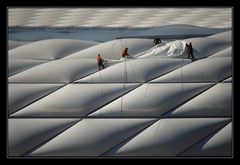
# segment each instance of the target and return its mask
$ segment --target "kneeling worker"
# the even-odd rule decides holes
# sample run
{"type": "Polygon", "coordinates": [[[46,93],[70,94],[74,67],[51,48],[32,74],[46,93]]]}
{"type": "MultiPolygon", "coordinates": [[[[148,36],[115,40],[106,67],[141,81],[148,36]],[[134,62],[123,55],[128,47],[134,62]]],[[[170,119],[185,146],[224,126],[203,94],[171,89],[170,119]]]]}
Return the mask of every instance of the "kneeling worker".
{"type": "Polygon", "coordinates": [[[153,42],[156,44],[154,45],[159,45],[157,44],[161,43],[161,41],[159,37],[156,37],[153,42]]]}

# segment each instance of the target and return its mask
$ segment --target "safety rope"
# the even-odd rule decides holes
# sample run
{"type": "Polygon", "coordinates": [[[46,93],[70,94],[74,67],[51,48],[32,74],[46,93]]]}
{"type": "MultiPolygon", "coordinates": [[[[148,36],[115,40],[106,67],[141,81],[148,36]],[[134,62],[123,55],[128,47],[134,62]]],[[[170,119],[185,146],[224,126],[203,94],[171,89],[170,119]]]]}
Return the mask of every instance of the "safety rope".
{"type": "Polygon", "coordinates": [[[127,82],[127,72],[126,63],[126,59],[124,59],[124,78],[126,84],[127,82]]]}
{"type": "Polygon", "coordinates": [[[113,47],[121,40],[117,40],[112,46],[112,56],[113,54],[113,47]]]}
{"type": "Polygon", "coordinates": [[[147,83],[146,85],[144,97],[148,96],[147,95],[147,91],[150,83],[147,83]]]}
{"type": "Polygon", "coordinates": [[[133,68],[133,66],[131,62],[129,62],[131,65],[132,70],[134,78],[134,82],[136,82],[135,72],[133,68]]]}
{"type": "Polygon", "coordinates": [[[122,41],[122,39],[120,39],[121,45],[122,45],[122,49],[125,47],[122,41]]]}
{"type": "Polygon", "coordinates": [[[123,41],[124,41],[126,46],[124,47],[127,47],[127,43],[124,39],[123,41]]]}
{"type": "MultiPolygon", "coordinates": [[[[125,81],[123,83],[123,87],[125,90],[125,86],[127,82],[127,73],[126,62],[126,58],[124,58],[124,73],[123,77],[125,81]]],[[[122,96],[121,99],[121,115],[123,112],[122,113],[123,110],[123,97],[125,96],[122,96]]],[[[120,40],[122,47],[122,49],[126,47],[124,45],[121,38],[120,40]]]]}
{"type": "Polygon", "coordinates": [[[103,85],[102,80],[103,80],[101,71],[98,72],[99,74],[101,85],[101,95],[103,98],[103,85]]]}
{"type": "MultiPolygon", "coordinates": [[[[182,100],[183,98],[183,82],[182,83],[181,82],[182,90],[182,100]]],[[[181,69],[181,77],[182,81],[183,81],[183,77],[182,72],[182,66],[181,69]]],[[[182,107],[181,105],[180,112],[182,108],[182,107]]],[[[183,60],[184,62],[184,59],[183,60]]]]}

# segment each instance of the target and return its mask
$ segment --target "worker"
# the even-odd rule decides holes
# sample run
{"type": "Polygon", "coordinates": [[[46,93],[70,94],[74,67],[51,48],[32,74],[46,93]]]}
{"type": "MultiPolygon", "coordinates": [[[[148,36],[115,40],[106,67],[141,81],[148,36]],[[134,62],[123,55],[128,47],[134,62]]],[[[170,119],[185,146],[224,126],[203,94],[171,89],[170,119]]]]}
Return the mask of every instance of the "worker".
{"type": "Polygon", "coordinates": [[[193,51],[192,44],[191,41],[188,45],[186,42],[187,51],[188,53],[188,57],[190,60],[190,55],[193,61],[195,58],[193,55],[193,51]]]}
{"type": "Polygon", "coordinates": [[[96,59],[97,59],[99,70],[101,70],[101,66],[104,70],[105,66],[103,64],[104,59],[101,58],[100,54],[98,54],[96,59]]]}
{"type": "Polygon", "coordinates": [[[157,45],[160,43],[161,43],[161,41],[159,37],[156,37],[153,42],[157,45]]]}
{"type": "Polygon", "coordinates": [[[122,57],[124,58],[124,57],[128,56],[128,48],[125,48],[122,53],[122,57]]]}

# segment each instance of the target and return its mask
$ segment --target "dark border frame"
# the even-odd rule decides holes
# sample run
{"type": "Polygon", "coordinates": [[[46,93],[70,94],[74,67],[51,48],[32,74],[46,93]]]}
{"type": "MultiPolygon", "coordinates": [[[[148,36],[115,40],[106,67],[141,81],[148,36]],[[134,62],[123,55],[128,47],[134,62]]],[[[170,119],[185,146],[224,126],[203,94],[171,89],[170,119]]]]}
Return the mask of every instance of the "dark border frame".
{"type": "MultiPolygon", "coordinates": [[[[233,112],[234,110],[233,119],[233,128],[238,131],[239,126],[238,115],[240,108],[238,98],[239,100],[239,85],[240,81],[238,77],[236,77],[237,73],[240,69],[238,64],[239,46],[234,45],[240,43],[236,40],[239,40],[238,36],[239,22],[237,17],[240,15],[239,8],[234,0],[228,0],[208,1],[204,0],[200,1],[184,0],[172,2],[168,1],[163,2],[159,1],[150,0],[139,3],[138,0],[119,1],[115,1],[107,2],[109,1],[91,0],[86,1],[66,0],[54,0],[50,1],[38,0],[24,0],[20,1],[16,0],[6,0],[3,5],[1,5],[1,19],[5,24],[5,28],[3,24],[1,27],[2,28],[1,39],[4,39],[1,45],[4,56],[4,60],[1,60],[1,69],[0,69],[2,81],[1,82],[1,86],[5,92],[6,93],[0,92],[5,96],[2,96],[2,101],[4,97],[4,101],[5,107],[1,112],[2,113],[0,116],[2,117],[1,122],[1,132],[5,132],[5,137],[1,133],[1,152],[0,159],[12,158],[14,157],[8,157],[6,150],[4,151],[7,147],[7,128],[6,130],[7,122],[7,115],[6,111],[8,102],[6,97],[8,92],[7,89],[8,85],[7,76],[7,64],[8,62],[6,57],[7,53],[7,30],[8,32],[7,24],[7,7],[71,7],[79,7],[83,6],[88,7],[122,7],[120,6],[127,7],[233,7],[233,17],[232,21],[233,25],[232,37],[233,41],[233,88],[233,101],[234,105],[233,112]],[[7,63],[2,63],[4,61],[7,63]]],[[[239,149],[240,147],[238,139],[239,139],[239,131],[233,132],[234,136],[234,146],[233,159],[240,159],[239,149]]],[[[59,158],[61,159],[66,157],[41,157],[37,157],[37,159],[48,158],[52,158],[54,159],[59,158]]],[[[68,157],[66,158],[73,158],[88,159],[90,157],[68,157]]],[[[178,159],[181,159],[185,157],[175,157],[178,159]]],[[[98,157],[91,157],[92,158],[103,159],[98,157]]],[[[27,157],[29,159],[36,159],[36,157],[31,158],[27,157]]],[[[159,157],[153,157],[153,159],[157,159],[159,157]]],[[[189,159],[194,159],[197,157],[193,157],[189,159]]],[[[25,157],[17,157],[20,158],[27,158],[25,157]]],[[[174,156],[169,158],[174,159],[174,156]]],[[[163,156],[159,158],[164,159],[163,156]]],[[[146,159],[144,157],[140,159],[146,159]]],[[[116,157],[112,157],[111,159],[116,157]]],[[[216,159],[212,157],[210,158],[216,159]]]]}

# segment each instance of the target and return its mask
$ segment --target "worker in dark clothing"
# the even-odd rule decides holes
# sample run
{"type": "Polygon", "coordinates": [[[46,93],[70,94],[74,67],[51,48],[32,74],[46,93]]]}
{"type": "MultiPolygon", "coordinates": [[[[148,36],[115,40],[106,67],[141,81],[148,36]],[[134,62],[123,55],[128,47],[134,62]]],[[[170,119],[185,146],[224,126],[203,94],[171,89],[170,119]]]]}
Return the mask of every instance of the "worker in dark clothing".
{"type": "Polygon", "coordinates": [[[97,59],[99,70],[101,70],[101,66],[104,70],[105,66],[103,64],[104,59],[101,58],[100,54],[98,54],[96,59],[97,59]]]}
{"type": "Polygon", "coordinates": [[[156,37],[153,42],[157,45],[157,44],[161,43],[161,41],[159,37],[156,37]]]}
{"type": "Polygon", "coordinates": [[[191,42],[188,44],[186,43],[187,50],[188,54],[188,58],[190,59],[190,55],[192,59],[196,59],[195,58],[193,55],[193,50],[191,42]]]}
{"type": "Polygon", "coordinates": [[[122,53],[122,57],[125,58],[123,57],[128,56],[128,48],[125,48],[122,53]]]}

